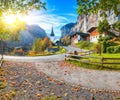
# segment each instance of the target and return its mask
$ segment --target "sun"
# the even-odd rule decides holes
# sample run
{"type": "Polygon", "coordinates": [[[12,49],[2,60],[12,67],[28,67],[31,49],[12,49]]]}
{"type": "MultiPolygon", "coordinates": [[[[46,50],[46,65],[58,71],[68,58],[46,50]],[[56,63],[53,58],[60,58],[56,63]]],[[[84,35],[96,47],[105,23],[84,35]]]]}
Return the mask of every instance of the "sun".
{"type": "Polygon", "coordinates": [[[6,23],[11,24],[13,24],[15,22],[16,18],[16,16],[11,14],[12,15],[8,15],[4,17],[6,23]]]}
{"type": "Polygon", "coordinates": [[[4,13],[2,17],[3,20],[5,24],[13,25],[14,24],[20,21],[23,22],[27,22],[25,21],[29,20],[29,17],[25,15],[24,16],[20,14],[12,14],[4,13]]]}

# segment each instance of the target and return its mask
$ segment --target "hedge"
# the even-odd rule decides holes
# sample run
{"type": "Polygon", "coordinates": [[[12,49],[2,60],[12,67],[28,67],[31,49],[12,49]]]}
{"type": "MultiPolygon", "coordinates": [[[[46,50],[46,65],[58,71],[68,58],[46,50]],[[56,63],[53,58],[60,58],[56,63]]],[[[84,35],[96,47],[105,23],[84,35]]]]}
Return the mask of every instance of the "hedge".
{"type": "Polygon", "coordinates": [[[116,46],[113,46],[107,47],[107,53],[120,53],[120,45],[116,46]]]}

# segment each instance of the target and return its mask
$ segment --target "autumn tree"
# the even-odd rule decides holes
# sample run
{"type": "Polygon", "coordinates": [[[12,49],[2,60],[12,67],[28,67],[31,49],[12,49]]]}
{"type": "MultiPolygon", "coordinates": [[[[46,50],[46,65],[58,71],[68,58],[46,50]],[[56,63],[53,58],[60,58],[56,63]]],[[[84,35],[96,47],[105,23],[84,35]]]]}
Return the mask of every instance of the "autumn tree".
{"type": "MultiPolygon", "coordinates": [[[[17,37],[21,30],[24,29],[25,29],[25,22],[21,21],[18,17],[17,15],[27,15],[29,11],[32,11],[33,9],[40,10],[40,8],[44,8],[45,10],[45,3],[44,3],[40,0],[0,0],[0,40],[3,40],[1,41],[8,39],[10,39],[12,35],[13,37],[14,35],[14,39],[15,39],[19,38],[17,37]],[[15,19],[14,23],[9,24],[5,22],[5,17],[11,15],[15,16],[15,19]]],[[[3,57],[3,52],[2,54],[2,59],[3,57]]],[[[1,49],[3,49],[2,47],[1,49]]]]}
{"type": "Polygon", "coordinates": [[[42,49],[43,51],[47,48],[49,47],[49,41],[48,37],[45,37],[42,41],[42,49]]]}
{"type": "Polygon", "coordinates": [[[0,38],[3,39],[3,38],[6,39],[6,35],[8,37],[14,33],[14,34],[19,33],[20,30],[24,28],[25,28],[25,23],[19,19],[17,15],[22,15],[20,16],[27,14],[28,14],[28,12],[33,10],[34,9],[40,10],[38,9],[43,8],[45,8],[45,3],[41,2],[41,0],[0,0],[0,38]],[[16,18],[14,22],[14,23],[9,24],[5,22],[5,17],[11,15],[11,14],[15,16],[16,18]]]}
{"type": "Polygon", "coordinates": [[[52,45],[53,43],[50,39],[48,44],[50,45],[47,47],[52,48],[52,45]]]}
{"type": "Polygon", "coordinates": [[[37,38],[34,42],[32,48],[33,51],[37,53],[44,52],[51,44],[50,43],[50,39],[49,41],[48,37],[46,37],[42,39],[41,38],[37,38]]]}
{"type": "Polygon", "coordinates": [[[34,41],[34,42],[32,46],[32,50],[37,53],[42,52],[42,46],[43,48],[42,39],[38,38],[34,41]]]}

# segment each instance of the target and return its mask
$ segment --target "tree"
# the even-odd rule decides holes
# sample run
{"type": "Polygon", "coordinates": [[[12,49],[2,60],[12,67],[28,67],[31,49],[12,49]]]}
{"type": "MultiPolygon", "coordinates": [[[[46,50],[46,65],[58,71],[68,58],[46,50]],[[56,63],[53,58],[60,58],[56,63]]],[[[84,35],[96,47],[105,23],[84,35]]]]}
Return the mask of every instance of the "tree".
{"type": "Polygon", "coordinates": [[[45,37],[42,41],[42,49],[43,51],[47,48],[49,47],[49,41],[48,37],[45,37]]]}
{"type": "Polygon", "coordinates": [[[42,48],[43,44],[42,43],[42,39],[38,38],[34,41],[32,48],[33,51],[37,53],[40,52],[42,52],[42,48]]]}
{"type": "Polygon", "coordinates": [[[34,9],[40,10],[38,9],[43,8],[45,9],[45,3],[41,2],[41,0],[0,0],[0,16],[5,12],[13,13],[16,14],[17,13],[26,14],[30,11],[34,9]]]}
{"type": "MultiPolygon", "coordinates": [[[[25,28],[25,22],[22,22],[21,19],[20,21],[16,15],[23,15],[28,14],[28,12],[33,10],[34,9],[40,10],[38,9],[43,8],[45,9],[45,3],[41,2],[41,0],[0,0],[0,40],[3,40],[1,41],[8,39],[10,39],[12,35],[16,38],[18,35],[15,35],[21,32],[19,31],[25,28]],[[9,24],[5,23],[4,20],[5,16],[11,15],[9,14],[13,14],[12,15],[16,16],[16,18],[14,22],[15,23],[9,24]]],[[[2,53],[2,59],[3,57],[3,51],[2,53]]],[[[3,50],[3,45],[2,48],[3,50]]]]}
{"type": "Polygon", "coordinates": [[[52,41],[50,39],[48,43],[49,46],[47,47],[52,48],[52,41]]]}
{"type": "Polygon", "coordinates": [[[101,34],[105,33],[103,34],[108,35],[109,32],[108,31],[110,28],[110,26],[107,20],[106,19],[104,20],[99,22],[98,29],[99,33],[101,34]]]}
{"type": "Polygon", "coordinates": [[[120,14],[120,10],[118,9],[120,5],[120,0],[77,0],[78,8],[77,10],[78,14],[86,14],[84,15],[92,13],[95,14],[99,12],[97,11],[102,11],[102,14],[100,14],[106,16],[106,11],[113,10],[116,15],[119,15],[120,14]]]}
{"type": "Polygon", "coordinates": [[[42,52],[44,52],[51,44],[50,43],[50,39],[49,41],[48,37],[46,37],[42,39],[38,38],[34,41],[32,48],[33,51],[37,53],[42,52]]]}
{"type": "Polygon", "coordinates": [[[0,0],[0,39],[7,39],[12,35],[21,32],[19,31],[25,28],[25,22],[21,21],[18,17],[17,15],[23,15],[28,14],[28,12],[33,10],[34,9],[40,10],[38,9],[43,8],[45,8],[45,3],[41,2],[41,0],[0,0]],[[16,18],[14,22],[15,23],[8,24],[7,22],[6,24],[4,20],[6,16],[11,15],[11,14],[15,16],[16,18]],[[7,36],[8,38],[6,38],[7,36]]]}
{"type": "Polygon", "coordinates": [[[116,22],[114,25],[113,23],[113,28],[118,31],[120,31],[120,21],[116,22]]]}

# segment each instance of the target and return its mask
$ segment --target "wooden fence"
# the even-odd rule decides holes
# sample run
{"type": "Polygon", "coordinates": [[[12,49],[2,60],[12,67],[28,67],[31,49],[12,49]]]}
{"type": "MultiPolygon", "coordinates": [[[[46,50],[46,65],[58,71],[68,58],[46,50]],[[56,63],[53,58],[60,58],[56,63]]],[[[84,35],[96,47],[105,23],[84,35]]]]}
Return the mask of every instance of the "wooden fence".
{"type": "Polygon", "coordinates": [[[107,64],[113,65],[112,64],[116,65],[114,64],[119,65],[120,65],[120,58],[109,58],[101,57],[87,56],[76,55],[70,54],[66,54],[65,56],[65,60],[74,60],[80,62],[92,64],[98,64],[102,66],[102,67],[107,64]]]}

